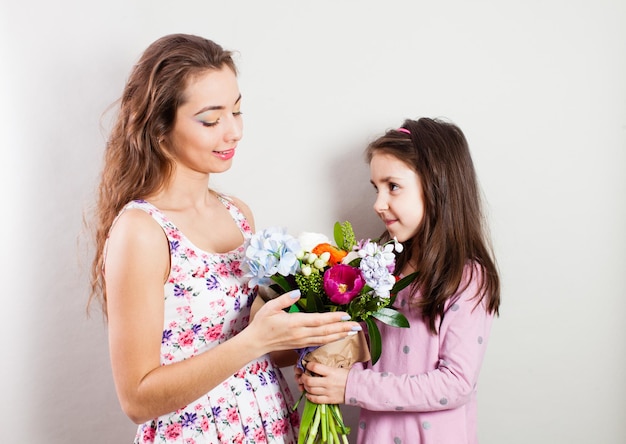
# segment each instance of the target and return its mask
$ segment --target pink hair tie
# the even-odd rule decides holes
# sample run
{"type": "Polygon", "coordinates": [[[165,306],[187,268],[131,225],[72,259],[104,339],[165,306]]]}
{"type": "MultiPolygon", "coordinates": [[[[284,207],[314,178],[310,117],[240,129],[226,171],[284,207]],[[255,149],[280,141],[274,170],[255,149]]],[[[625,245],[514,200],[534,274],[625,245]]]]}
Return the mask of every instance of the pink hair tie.
{"type": "Polygon", "coordinates": [[[411,134],[409,130],[405,128],[401,128],[403,127],[399,128],[398,127],[397,131],[405,133],[410,135],[411,134]]]}

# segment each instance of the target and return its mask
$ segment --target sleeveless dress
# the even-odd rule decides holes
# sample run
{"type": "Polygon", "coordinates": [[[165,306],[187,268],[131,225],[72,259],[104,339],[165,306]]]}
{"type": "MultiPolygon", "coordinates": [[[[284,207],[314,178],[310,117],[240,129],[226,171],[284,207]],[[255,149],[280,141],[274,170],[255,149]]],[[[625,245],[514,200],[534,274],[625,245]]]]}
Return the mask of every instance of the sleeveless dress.
{"type": "MultiPolygon", "coordinates": [[[[164,288],[164,301],[165,311],[161,349],[161,365],[166,365],[195,356],[233,337],[248,325],[251,305],[255,296],[254,288],[249,288],[240,265],[244,257],[244,246],[223,254],[208,253],[194,246],[161,211],[146,201],[138,200],[125,205],[124,210],[134,208],[147,212],[163,229],[169,242],[171,258],[170,274],[164,288]]],[[[265,355],[251,362],[205,395],[174,412],[154,419],[139,426],[134,443],[177,443],[181,444],[220,443],[297,443],[298,413],[291,410],[293,399],[279,369],[265,355]]],[[[249,224],[239,209],[224,196],[218,196],[237,224],[246,240],[252,233],[249,224]]]]}

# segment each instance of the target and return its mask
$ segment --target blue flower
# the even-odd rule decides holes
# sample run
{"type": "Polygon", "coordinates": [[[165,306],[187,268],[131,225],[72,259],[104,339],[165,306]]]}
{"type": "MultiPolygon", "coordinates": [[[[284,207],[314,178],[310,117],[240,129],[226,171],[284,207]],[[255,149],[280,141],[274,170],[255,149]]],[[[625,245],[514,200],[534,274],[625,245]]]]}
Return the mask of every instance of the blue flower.
{"type": "Polygon", "coordinates": [[[193,427],[197,419],[197,415],[196,413],[192,413],[186,412],[182,417],[182,423],[183,427],[193,427]]]}
{"type": "Polygon", "coordinates": [[[277,377],[276,372],[273,370],[269,370],[268,373],[269,379],[271,384],[276,384],[278,380],[277,377]]]}
{"type": "Polygon", "coordinates": [[[162,340],[162,344],[169,343],[169,342],[173,334],[171,329],[169,329],[163,331],[162,340]]]}
{"type": "Polygon", "coordinates": [[[177,251],[177,250],[180,245],[179,241],[177,240],[172,240],[174,241],[170,241],[170,250],[174,252],[177,251]]]}
{"type": "Polygon", "coordinates": [[[259,285],[267,285],[271,283],[270,277],[276,274],[286,276],[294,274],[299,270],[300,264],[296,256],[301,250],[300,244],[296,238],[288,234],[285,228],[270,227],[257,233],[251,237],[247,243],[246,250],[246,260],[244,265],[247,265],[248,270],[245,276],[251,277],[249,284],[252,287],[259,285]]]}
{"type": "Polygon", "coordinates": [[[174,285],[173,292],[175,297],[181,297],[185,296],[186,292],[185,287],[178,283],[174,285]]]}
{"type": "Polygon", "coordinates": [[[209,290],[213,290],[219,288],[219,283],[217,278],[215,275],[211,275],[206,278],[206,283],[208,291],[209,290]]]}
{"type": "Polygon", "coordinates": [[[214,417],[219,417],[221,414],[221,407],[219,406],[213,406],[212,409],[212,413],[214,417]]]}

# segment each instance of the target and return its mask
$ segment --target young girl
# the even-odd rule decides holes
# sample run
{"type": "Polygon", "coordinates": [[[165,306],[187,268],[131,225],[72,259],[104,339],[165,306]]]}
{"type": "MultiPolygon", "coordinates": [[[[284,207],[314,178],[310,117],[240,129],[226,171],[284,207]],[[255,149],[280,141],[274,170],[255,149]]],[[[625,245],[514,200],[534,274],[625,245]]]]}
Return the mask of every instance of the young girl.
{"type": "Polygon", "coordinates": [[[298,375],[300,386],[306,390],[308,399],[314,402],[330,404],[344,403],[361,407],[357,443],[427,444],[431,443],[462,444],[477,442],[477,384],[493,318],[498,312],[500,297],[499,277],[484,226],[476,176],[466,139],[458,126],[439,120],[423,118],[417,121],[406,120],[401,128],[389,131],[369,145],[366,152],[370,166],[371,180],[378,194],[373,208],[386,225],[385,237],[395,237],[406,246],[396,263],[396,272],[403,276],[418,272],[415,282],[396,296],[395,305],[409,320],[411,328],[393,328],[379,322],[382,338],[382,356],[375,366],[358,364],[349,370],[331,368],[311,361],[306,370],[318,376],[298,375]]]}
{"type": "Polygon", "coordinates": [[[215,192],[208,187],[209,175],[229,170],[242,134],[241,97],[231,54],[213,42],[197,36],[177,34],[163,37],[150,45],[132,71],[121,98],[119,115],[107,144],[96,212],[96,254],[92,268],[92,287],[108,317],[110,356],[118,398],[125,413],[139,425],[134,443],[295,443],[297,420],[289,410],[293,402],[276,363],[268,353],[331,342],[360,327],[354,322],[345,322],[346,313],[288,314],[282,310],[295,302],[300,295],[290,292],[260,307],[255,288],[249,288],[240,266],[244,256],[244,242],[253,232],[253,215],[241,200],[215,192]]]}

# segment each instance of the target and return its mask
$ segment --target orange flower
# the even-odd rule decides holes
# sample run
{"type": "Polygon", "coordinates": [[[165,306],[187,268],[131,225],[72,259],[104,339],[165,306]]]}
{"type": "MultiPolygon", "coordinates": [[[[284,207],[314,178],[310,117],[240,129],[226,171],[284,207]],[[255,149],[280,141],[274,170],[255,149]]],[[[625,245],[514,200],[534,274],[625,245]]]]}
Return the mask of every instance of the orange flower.
{"type": "Polygon", "coordinates": [[[313,248],[312,253],[313,253],[319,256],[323,253],[326,252],[330,253],[329,265],[335,265],[341,262],[343,258],[347,255],[347,252],[331,245],[332,244],[326,243],[322,243],[313,248]]]}

